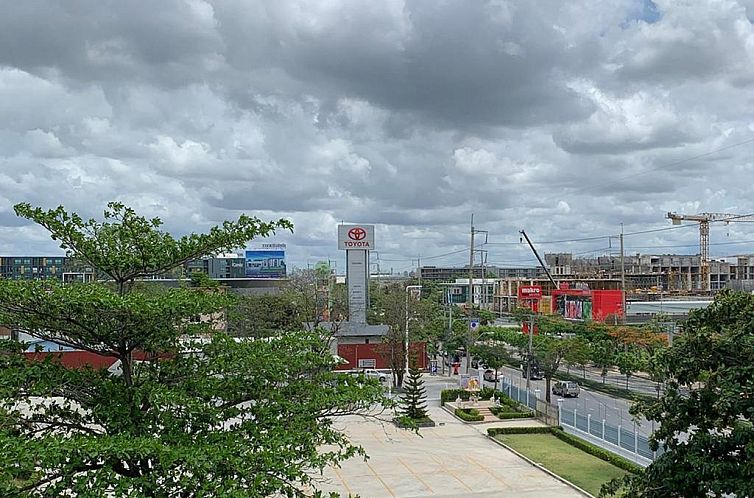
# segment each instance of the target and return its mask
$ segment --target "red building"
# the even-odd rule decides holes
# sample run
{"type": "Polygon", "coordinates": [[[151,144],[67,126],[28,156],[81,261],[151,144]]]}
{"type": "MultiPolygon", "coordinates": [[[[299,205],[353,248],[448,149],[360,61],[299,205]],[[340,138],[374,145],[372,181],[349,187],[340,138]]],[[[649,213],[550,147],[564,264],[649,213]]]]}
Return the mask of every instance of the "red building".
{"type": "MultiPolygon", "coordinates": [[[[336,370],[353,370],[366,368],[370,368],[384,370],[390,369],[389,355],[385,344],[381,343],[358,344],[352,343],[350,344],[339,344],[337,348],[337,354],[347,362],[338,366],[336,370]]],[[[410,344],[409,350],[409,354],[412,359],[417,362],[417,366],[421,369],[427,369],[427,347],[426,342],[416,342],[410,344]]]]}
{"type": "Polygon", "coordinates": [[[560,289],[551,291],[551,311],[568,319],[581,320],[591,320],[602,322],[620,321],[624,316],[622,291],[618,290],[561,289],[560,289]]]}

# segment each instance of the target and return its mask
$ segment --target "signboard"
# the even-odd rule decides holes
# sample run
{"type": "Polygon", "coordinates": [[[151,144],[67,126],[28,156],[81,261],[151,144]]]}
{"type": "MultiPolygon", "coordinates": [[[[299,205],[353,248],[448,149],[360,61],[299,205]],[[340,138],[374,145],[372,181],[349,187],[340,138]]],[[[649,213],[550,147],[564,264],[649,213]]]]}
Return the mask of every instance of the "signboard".
{"type": "Polygon", "coordinates": [[[338,225],[338,248],[342,250],[375,250],[374,225],[338,225]]]}
{"type": "Polygon", "coordinates": [[[519,286],[518,291],[518,299],[523,300],[529,299],[530,300],[535,300],[541,299],[542,295],[542,286],[532,286],[528,285],[526,286],[519,286]]]}
{"type": "Polygon", "coordinates": [[[470,327],[472,331],[477,330],[479,326],[479,320],[478,320],[475,319],[470,321],[470,327]]]}
{"type": "Polygon", "coordinates": [[[266,248],[247,250],[245,253],[245,275],[249,278],[286,278],[285,244],[264,244],[271,246],[277,246],[273,248],[266,248]]]}
{"type": "Polygon", "coordinates": [[[364,324],[366,324],[366,316],[368,297],[368,262],[367,251],[361,250],[359,251],[348,251],[346,256],[347,270],[347,280],[349,315],[349,321],[364,324]]]}

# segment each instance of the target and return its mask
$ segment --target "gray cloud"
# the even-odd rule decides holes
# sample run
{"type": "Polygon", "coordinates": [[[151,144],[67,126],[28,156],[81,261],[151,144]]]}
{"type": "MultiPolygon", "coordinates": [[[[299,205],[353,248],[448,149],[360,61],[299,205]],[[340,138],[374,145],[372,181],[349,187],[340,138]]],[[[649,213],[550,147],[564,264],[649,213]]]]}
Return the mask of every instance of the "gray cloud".
{"type": "MultiPolygon", "coordinates": [[[[518,229],[525,228],[542,242],[614,233],[622,221],[628,231],[663,226],[666,210],[754,212],[750,196],[752,123],[749,112],[754,96],[752,2],[701,1],[682,7],[668,1],[616,0],[609,2],[447,1],[418,0],[303,2],[173,0],[166,2],[0,0],[0,207],[0,237],[8,254],[55,252],[43,232],[14,217],[11,205],[22,200],[49,207],[62,204],[86,216],[99,215],[107,200],[119,199],[150,215],[161,216],[175,232],[198,231],[245,211],[266,218],[291,217],[297,233],[277,236],[289,244],[293,265],[324,258],[341,258],[334,243],[335,224],[341,220],[378,223],[382,260],[396,269],[408,269],[417,255],[445,254],[465,247],[471,212],[493,240],[515,244],[489,247],[490,260],[529,265],[532,256],[518,244],[518,229]]],[[[543,250],[601,251],[605,242],[545,245],[543,250]]],[[[688,243],[689,234],[670,231],[651,236],[654,244],[688,243]]],[[[426,261],[464,264],[464,256],[452,255],[426,261]]],[[[745,226],[729,235],[748,240],[745,226]]]]}

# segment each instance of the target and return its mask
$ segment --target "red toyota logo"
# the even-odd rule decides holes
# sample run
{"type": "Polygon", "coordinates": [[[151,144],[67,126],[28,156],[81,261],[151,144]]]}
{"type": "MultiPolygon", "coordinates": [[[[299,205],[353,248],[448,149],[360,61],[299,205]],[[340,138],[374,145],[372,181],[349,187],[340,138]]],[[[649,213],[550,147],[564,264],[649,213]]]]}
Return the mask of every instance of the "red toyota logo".
{"type": "Polygon", "coordinates": [[[366,237],[367,233],[366,232],[363,228],[359,227],[351,228],[348,232],[348,237],[353,240],[357,241],[362,240],[366,237]]]}

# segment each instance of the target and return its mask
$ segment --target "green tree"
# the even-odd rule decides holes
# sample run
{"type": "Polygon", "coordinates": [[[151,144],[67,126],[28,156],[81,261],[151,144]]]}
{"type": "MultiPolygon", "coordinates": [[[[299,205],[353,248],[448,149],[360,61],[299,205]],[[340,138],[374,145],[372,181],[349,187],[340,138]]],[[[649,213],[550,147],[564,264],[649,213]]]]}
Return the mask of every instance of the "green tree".
{"type": "Polygon", "coordinates": [[[589,363],[592,357],[592,347],[589,341],[583,336],[579,335],[570,342],[570,346],[564,358],[570,372],[570,367],[577,367],[582,369],[582,373],[584,378],[586,377],[585,372],[586,365],[589,363]]]}
{"type": "Polygon", "coordinates": [[[619,351],[615,356],[615,363],[621,374],[625,376],[626,380],[626,389],[629,389],[629,378],[636,372],[640,370],[645,363],[641,353],[633,348],[630,348],[623,351],[619,351]]]}
{"type": "Polygon", "coordinates": [[[754,313],[754,295],[721,291],[706,309],[692,312],[684,327],[684,331],[654,364],[663,366],[659,376],[667,378],[662,396],[652,402],[644,401],[635,405],[631,412],[661,423],[650,439],[651,448],[665,447],[665,451],[643,473],[613,482],[603,489],[603,494],[614,493],[630,498],[645,498],[727,496],[754,496],[754,467],[750,466],[754,437],[752,415],[754,411],[754,384],[751,379],[754,362],[754,329],[751,324],[754,313]]]}
{"type": "Polygon", "coordinates": [[[214,328],[213,317],[221,316],[231,297],[218,290],[191,287],[145,291],[135,280],[165,271],[193,258],[242,246],[251,238],[270,235],[275,229],[292,227],[286,220],[267,223],[245,216],[199,235],[193,234],[177,239],[160,230],[160,219],[147,220],[121,204],[110,203],[103,222],[85,220],[60,208],[47,211],[24,204],[16,206],[16,213],[45,227],[62,247],[108,277],[110,281],[62,286],[54,281],[0,281],[0,322],[18,325],[40,337],[117,360],[120,373],[89,368],[67,369],[52,355],[44,361],[27,361],[18,344],[4,340],[0,346],[0,457],[0,476],[1,497],[178,497],[299,496],[301,487],[311,482],[312,472],[362,452],[333,426],[330,416],[367,410],[378,404],[390,405],[377,381],[356,381],[331,372],[336,361],[318,332],[296,332],[264,341],[237,341],[214,328]]]}
{"type": "Polygon", "coordinates": [[[512,361],[511,355],[503,343],[497,342],[492,344],[479,344],[472,349],[472,354],[489,368],[495,370],[495,389],[497,389],[498,375],[498,370],[512,361]]]}
{"type": "Polygon", "coordinates": [[[600,374],[603,380],[603,384],[605,383],[608,370],[616,364],[616,343],[611,339],[601,339],[592,343],[591,351],[592,353],[591,361],[594,366],[600,369],[600,374]]]}
{"type": "Polygon", "coordinates": [[[402,284],[389,285],[372,287],[372,300],[369,312],[370,323],[384,324],[389,326],[389,331],[384,337],[378,352],[388,363],[392,372],[395,385],[401,386],[406,368],[406,326],[408,325],[408,342],[433,340],[432,332],[436,317],[441,314],[441,310],[436,302],[425,299],[417,298],[408,293],[402,284]]]}
{"type": "Polygon", "coordinates": [[[415,362],[410,366],[409,375],[404,384],[404,391],[400,401],[400,413],[404,416],[414,421],[423,420],[428,418],[426,399],[426,390],[424,386],[424,382],[421,376],[421,372],[416,366],[415,362]]]}
{"type": "Polygon", "coordinates": [[[551,380],[559,368],[561,363],[572,346],[574,339],[562,339],[550,336],[538,335],[533,338],[533,355],[537,360],[546,382],[546,400],[549,404],[551,400],[551,380]]]}
{"type": "Polygon", "coordinates": [[[231,335],[239,337],[267,337],[277,335],[282,331],[292,331],[301,330],[308,318],[287,292],[279,294],[271,294],[244,296],[237,297],[227,311],[228,323],[228,331],[231,335]]]}

